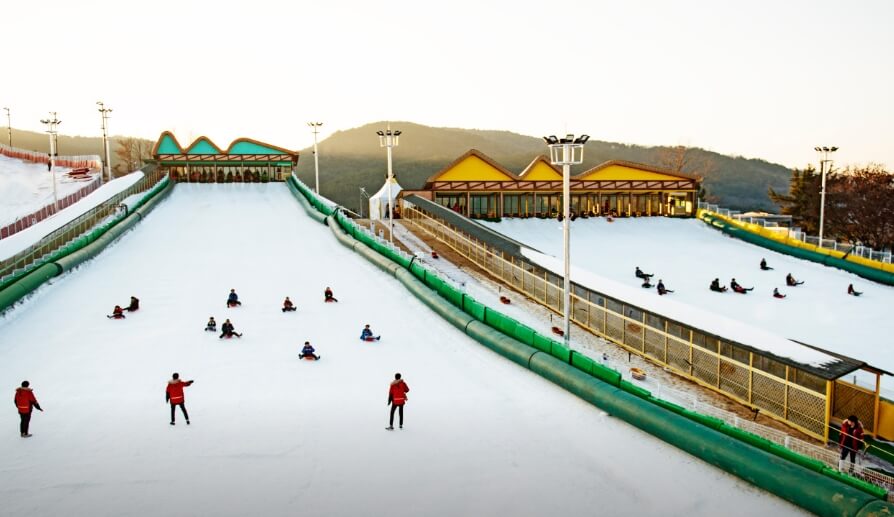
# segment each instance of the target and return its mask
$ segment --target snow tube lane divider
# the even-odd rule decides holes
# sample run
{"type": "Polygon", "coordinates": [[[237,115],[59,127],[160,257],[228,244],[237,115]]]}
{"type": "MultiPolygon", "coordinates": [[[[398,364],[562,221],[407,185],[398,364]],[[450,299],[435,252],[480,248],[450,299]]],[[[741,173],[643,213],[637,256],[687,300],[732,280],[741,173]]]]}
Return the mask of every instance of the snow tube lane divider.
{"type": "MultiPolygon", "coordinates": [[[[808,468],[771,452],[765,451],[719,431],[722,421],[701,415],[703,422],[694,421],[681,406],[678,413],[653,403],[649,392],[620,379],[615,387],[583,369],[503,334],[452,305],[409,271],[399,268],[394,275],[419,299],[468,335],[492,350],[632,425],[711,464],[814,513],[826,516],[858,516],[863,508],[894,509],[890,504],[879,501],[878,496],[851,486],[820,471],[808,468]]],[[[370,249],[338,228],[334,217],[330,216],[329,227],[340,243],[370,259],[370,249]]],[[[570,352],[571,362],[592,367],[592,359],[570,352]]]]}
{"type": "Polygon", "coordinates": [[[147,192],[128,215],[118,217],[107,223],[96,228],[42,259],[45,263],[25,275],[0,286],[0,312],[4,311],[54,277],[71,270],[87,260],[96,256],[122,234],[133,227],[173,189],[173,183],[165,178],[147,192]]]}
{"type": "Polygon", "coordinates": [[[313,219],[323,224],[327,224],[325,215],[315,209],[309,202],[305,195],[301,193],[293,177],[291,175],[286,182],[290,191],[308,215],[313,219]]]}
{"type": "Polygon", "coordinates": [[[718,215],[703,212],[699,217],[702,221],[728,235],[755,245],[783,254],[837,268],[853,273],[867,279],[888,285],[894,285],[894,272],[888,270],[887,263],[877,267],[866,264],[867,260],[857,257],[843,259],[844,253],[832,250],[827,250],[804,243],[788,243],[761,235],[740,227],[718,215]]]}
{"type": "MultiPolygon", "coordinates": [[[[894,505],[879,500],[887,496],[884,489],[840,473],[818,462],[739,429],[728,426],[721,420],[687,410],[674,404],[652,397],[650,392],[621,379],[619,373],[575,352],[461,293],[430,271],[410,259],[398,255],[407,265],[403,267],[387,269],[418,298],[453,325],[486,346],[586,400],[655,436],[818,515],[854,516],[894,515],[894,505]]],[[[337,210],[329,219],[330,229],[341,243],[369,259],[382,259],[369,244],[379,244],[372,236],[361,231],[337,210]]],[[[389,257],[397,253],[388,247],[389,257]]]]}

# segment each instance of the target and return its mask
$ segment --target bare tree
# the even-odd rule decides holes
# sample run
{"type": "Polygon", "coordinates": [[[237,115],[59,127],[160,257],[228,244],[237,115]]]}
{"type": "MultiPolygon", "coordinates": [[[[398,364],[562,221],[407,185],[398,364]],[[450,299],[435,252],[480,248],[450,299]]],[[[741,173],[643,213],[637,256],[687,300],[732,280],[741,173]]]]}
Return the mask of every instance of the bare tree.
{"type": "Polygon", "coordinates": [[[115,176],[120,176],[139,169],[151,157],[152,145],[151,141],[130,137],[123,137],[115,139],[116,146],[115,153],[118,163],[113,167],[115,176]]]}
{"type": "Polygon", "coordinates": [[[663,147],[659,150],[657,161],[658,166],[673,172],[681,173],[696,177],[700,184],[698,195],[699,199],[716,202],[713,196],[707,196],[704,186],[704,179],[716,171],[716,163],[707,153],[699,149],[679,145],[671,147],[663,147]]]}

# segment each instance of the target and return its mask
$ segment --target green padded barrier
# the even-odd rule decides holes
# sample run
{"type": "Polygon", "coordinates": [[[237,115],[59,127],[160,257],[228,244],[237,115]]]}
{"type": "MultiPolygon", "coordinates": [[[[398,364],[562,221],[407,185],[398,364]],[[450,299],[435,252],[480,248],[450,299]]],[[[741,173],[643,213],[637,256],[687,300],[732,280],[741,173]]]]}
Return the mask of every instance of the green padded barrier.
{"type": "Polygon", "coordinates": [[[565,363],[570,363],[571,358],[570,356],[571,354],[569,349],[564,346],[564,345],[552,340],[550,349],[549,354],[554,357],[565,363]]]}
{"type": "Polygon", "coordinates": [[[469,324],[475,320],[458,309],[453,307],[428,288],[412,275],[405,270],[398,270],[395,276],[398,280],[407,287],[410,292],[455,327],[464,332],[469,324]]]}
{"type": "Polygon", "coordinates": [[[595,377],[607,383],[612,386],[619,387],[622,377],[620,373],[610,368],[595,362],[592,366],[591,374],[595,377]]]}
{"type": "Polygon", "coordinates": [[[573,353],[571,356],[571,365],[581,371],[592,375],[592,371],[594,363],[592,359],[580,353],[573,353]]]}
{"type": "Polygon", "coordinates": [[[286,182],[290,191],[308,215],[313,219],[322,224],[325,224],[326,216],[321,213],[312,206],[307,199],[299,190],[295,185],[292,177],[286,182]]]}
{"type": "Polygon", "coordinates": [[[894,517],[894,507],[889,503],[882,501],[874,501],[863,507],[856,515],[856,517],[894,517]]]}
{"type": "Polygon", "coordinates": [[[533,346],[534,340],[535,331],[531,328],[519,322],[516,326],[512,337],[521,342],[529,346],[533,346]]]}
{"type": "MultiPolygon", "coordinates": [[[[621,380],[619,383],[619,388],[640,398],[648,400],[652,398],[651,392],[625,380],[621,380]]],[[[724,422],[718,420],[719,424],[721,424],[724,422]]]]}
{"type": "Polygon", "coordinates": [[[462,310],[480,322],[485,320],[485,306],[474,299],[473,297],[466,295],[463,299],[463,305],[462,310]]]}
{"type": "Polygon", "coordinates": [[[1,312],[12,306],[19,300],[39,287],[45,282],[61,273],[60,268],[55,264],[49,263],[41,266],[31,271],[16,282],[12,284],[0,291],[0,312],[1,312]]]}
{"type": "MultiPolygon", "coordinates": [[[[880,499],[884,499],[888,493],[880,487],[845,474],[837,470],[824,465],[823,474],[860,490],[874,495],[880,499]]],[[[894,508],[894,504],[888,507],[890,508],[894,508]]]]}
{"type": "Polygon", "coordinates": [[[483,323],[474,320],[469,322],[466,328],[466,333],[475,340],[501,355],[526,368],[528,368],[531,357],[539,352],[504,335],[483,323]]]}
{"type": "Polygon", "coordinates": [[[530,361],[532,370],[609,413],[701,459],[818,515],[827,516],[853,516],[869,503],[878,500],[875,496],[819,473],[806,469],[787,460],[753,447],[671,412],[658,410],[647,401],[601,382],[576,369],[545,354],[535,354],[530,361]]]}
{"type": "MultiPolygon", "coordinates": [[[[650,402],[667,410],[673,412],[677,414],[682,414],[686,411],[683,407],[665,400],[653,397],[650,400],[650,402]]],[[[739,431],[737,428],[730,428],[734,430],[739,431]]],[[[755,436],[750,434],[749,434],[749,436],[755,436]]]]}
{"type": "MultiPolygon", "coordinates": [[[[680,415],[690,420],[698,423],[712,429],[718,430],[726,423],[715,417],[713,417],[685,409],[680,415]]],[[[621,381],[622,384],[627,381],[621,381]]]]}
{"type": "Polygon", "coordinates": [[[552,340],[549,339],[539,334],[535,334],[534,339],[533,346],[538,350],[545,353],[550,354],[552,347],[552,340]]]}

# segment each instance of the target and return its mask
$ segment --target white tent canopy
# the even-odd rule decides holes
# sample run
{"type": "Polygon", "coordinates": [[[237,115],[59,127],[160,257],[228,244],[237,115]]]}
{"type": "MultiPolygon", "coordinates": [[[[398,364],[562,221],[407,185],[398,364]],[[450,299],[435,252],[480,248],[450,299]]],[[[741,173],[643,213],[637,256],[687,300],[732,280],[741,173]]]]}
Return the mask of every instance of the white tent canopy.
{"type": "Polygon", "coordinates": [[[391,197],[389,201],[388,185],[389,186],[387,179],[383,186],[373,195],[369,199],[369,218],[372,220],[387,219],[388,215],[388,208],[394,206],[394,202],[402,188],[397,182],[396,178],[392,178],[391,183],[391,197]]]}

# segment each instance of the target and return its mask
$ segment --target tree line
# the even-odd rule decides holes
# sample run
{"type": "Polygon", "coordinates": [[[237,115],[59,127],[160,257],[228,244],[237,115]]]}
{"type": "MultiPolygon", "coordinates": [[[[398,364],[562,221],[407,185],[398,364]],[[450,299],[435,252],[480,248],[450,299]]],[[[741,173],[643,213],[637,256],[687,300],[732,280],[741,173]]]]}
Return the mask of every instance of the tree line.
{"type": "MultiPolygon", "coordinates": [[[[831,238],[873,248],[877,250],[894,249],[894,175],[879,164],[860,167],[851,167],[826,173],[826,197],[824,219],[824,238],[831,238]]],[[[785,194],[769,189],[769,197],[781,207],[782,213],[793,216],[793,220],[808,234],[818,235],[819,229],[822,175],[812,165],[804,169],[793,169],[789,184],[789,193],[785,194]]]]}

